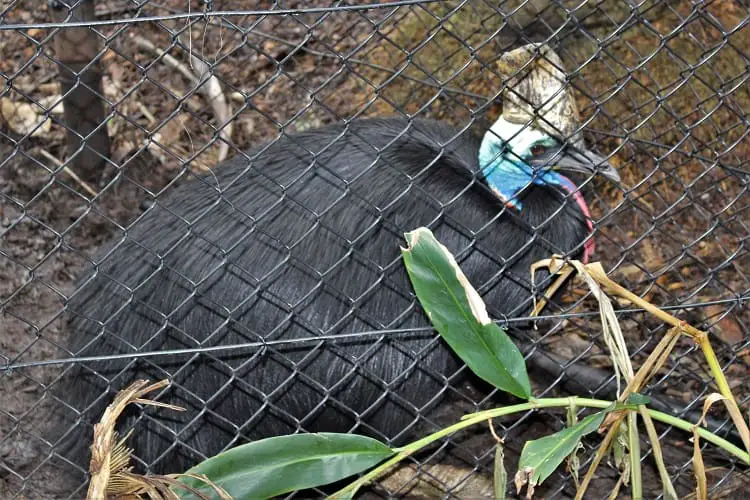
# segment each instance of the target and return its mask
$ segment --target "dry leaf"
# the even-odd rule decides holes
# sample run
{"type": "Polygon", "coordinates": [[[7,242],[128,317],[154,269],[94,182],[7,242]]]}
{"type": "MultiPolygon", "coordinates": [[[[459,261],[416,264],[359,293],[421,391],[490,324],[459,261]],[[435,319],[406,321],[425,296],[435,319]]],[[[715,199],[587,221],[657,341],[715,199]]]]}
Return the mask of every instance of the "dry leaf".
{"type": "Polygon", "coordinates": [[[704,415],[715,401],[723,401],[731,418],[739,433],[746,450],[750,453],[750,430],[739,408],[734,400],[731,400],[717,393],[710,394],[704,403],[704,415]]]}
{"type": "Polygon", "coordinates": [[[696,479],[696,498],[699,500],[707,500],[707,487],[706,472],[700,448],[700,438],[698,432],[698,425],[705,425],[705,418],[710,408],[715,402],[726,399],[721,394],[715,393],[711,393],[705,400],[701,417],[693,428],[693,455],[692,459],[693,465],[694,475],[696,479]]]}
{"type": "Polygon", "coordinates": [[[716,334],[721,340],[730,345],[738,344],[744,340],[744,335],[738,322],[732,317],[727,315],[722,318],[720,317],[725,314],[726,309],[719,305],[715,304],[705,308],[705,317],[711,322],[716,324],[711,328],[711,332],[716,334]]]}
{"type": "Polygon", "coordinates": [[[533,481],[532,478],[534,472],[533,468],[528,467],[523,469],[518,470],[515,476],[514,481],[517,490],[517,494],[520,493],[524,485],[528,485],[527,490],[526,499],[529,500],[533,497],[534,490],[536,485],[533,481]]]}

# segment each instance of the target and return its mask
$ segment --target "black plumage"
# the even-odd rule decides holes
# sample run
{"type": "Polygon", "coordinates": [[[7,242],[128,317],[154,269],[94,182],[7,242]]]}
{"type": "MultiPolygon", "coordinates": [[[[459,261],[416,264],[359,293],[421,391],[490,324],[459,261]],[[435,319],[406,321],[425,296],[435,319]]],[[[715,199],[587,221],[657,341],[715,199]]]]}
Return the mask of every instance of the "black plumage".
{"type": "Polygon", "coordinates": [[[588,231],[578,206],[552,187],[532,186],[523,194],[524,210],[519,214],[504,206],[482,181],[477,158],[480,137],[434,121],[395,118],[357,121],[293,135],[224,162],[202,178],[186,181],[163,196],[132,227],[98,254],[96,271],[80,280],[80,289],[69,299],[71,350],[78,357],[267,342],[266,346],[186,354],[92,362],[75,367],[58,396],[83,414],[76,430],[68,434],[68,456],[85,464],[91,426],[115,392],[136,378],[172,379],[174,384],[158,399],[188,408],[181,413],[163,409],[132,410],[122,424],[138,426],[129,443],[142,463],[155,472],[181,472],[201,459],[246,440],[303,430],[364,433],[397,443],[410,433],[420,414],[435,406],[461,365],[433,331],[389,332],[428,324],[412,292],[399,252],[404,232],[425,225],[455,254],[465,273],[483,296],[492,317],[527,313],[530,301],[529,264],[550,254],[579,251],[588,231]]]}

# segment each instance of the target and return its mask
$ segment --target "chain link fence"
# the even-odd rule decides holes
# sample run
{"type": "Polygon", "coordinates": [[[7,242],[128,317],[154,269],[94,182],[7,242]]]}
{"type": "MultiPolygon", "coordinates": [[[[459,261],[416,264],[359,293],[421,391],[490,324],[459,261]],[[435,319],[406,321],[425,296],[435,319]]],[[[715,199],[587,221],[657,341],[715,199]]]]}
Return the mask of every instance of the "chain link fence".
{"type": "MultiPolygon", "coordinates": [[[[212,167],[231,156],[249,162],[260,146],[302,132],[366,117],[399,116],[408,124],[427,117],[467,130],[485,130],[500,114],[506,77],[496,67],[501,54],[530,42],[545,42],[562,57],[579,108],[586,142],[615,164],[622,181],[615,185],[592,176],[579,182],[593,215],[597,255],[611,277],[646,299],[710,333],[722,366],[745,414],[749,405],[750,317],[746,304],[750,290],[748,163],[750,159],[750,6],[742,1],[459,1],[402,0],[383,3],[147,0],[10,0],[0,4],[0,488],[2,498],[83,497],[86,470],[60,452],[62,436],[50,431],[58,414],[81,416],[59,395],[59,386],[77,360],[71,350],[70,305],[102,259],[101,249],[130,248],[141,224],[176,190],[190,183],[230,182],[212,167]]],[[[517,312],[501,319],[529,358],[535,394],[613,398],[614,381],[595,306],[583,283],[574,282],[547,315],[532,324],[528,317],[534,289],[526,279],[501,275],[475,285],[490,287],[505,279],[521,279],[529,295],[517,312]]],[[[394,318],[387,322],[363,320],[367,294],[356,286],[330,289],[347,266],[338,262],[326,273],[300,273],[296,301],[287,299],[267,338],[249,336],[212,341],[211,346],[251,348],[245,354],[295,339],[310,353],[345,337],[367,339],[375,356],[391,335],[437,335],[394,318]],[[272,335],[304,310],[306,298],[321,293],[333,294],[346,309],[341,318],[358,317],[344,328],[312,326],[287,338],[272,335]]],[[[365,495],[469,497],[482,495],[492,469],[494,441],[484,429],[450,437],[365,495]]],[[[249,367],[226,351],[201,351],[200,345],[185,345],[182,365],[153,373],[172,376],[184,396],[203,409],[184,427],[219,424],[228,435],[221,446],[235,444],[252,434],[245,424],[227,420],[214,399],[192,388],[188,369],[196,359],[209,359],[223,375],[216,391],[239,384],[249,367]]],[[[696,421],[705,395],[714,391],[695,345],[684,339],[648,391],[666,411],[696,421]]],[[[414,423],[455,421],[464,413],[504,403],[504,397],[467,382],[465,367],[452,376],[434,378],[442,384],[437,413],[423,414],[413,403],[414,423]]],[[[561,428],[565,418],[555,413],[533,413],[496,422],[511,470],[525,441],[561,428]]],[[[666,331],[665,326],[623,302],[618,313],[634,361],[643,360],[666,331]]],[[[712,498],[732,498],[748,488],[747,468],[704,446],[712,498]]],[[[681,496],[694,491],[689,435],[667,427],[659,428],[671,476],[681,496]]],[[[313,180],[302,176],[276,190],[263,216],[248,215],[245,224],[273,225],[287,196],[313,180]]],[[[569,473],[561,470],[536,491],[546,498],[571,498],[576,491],[569,473]]],[[[644,441],[645,485],[649,499],[662,495],[658,476],[644,441]]],[[[591,497],[607,498],[619,477],[614,466],[594,480],[591,497]]],[[[111,353],[159,365],[157,343],[111,353]]],[[[205,277],[187,278],[186,307],[199,307],[205,277]]],[[[94,398],[105,402],[125,383],[117,378],[100,378],[94,398]]],[[[154,257],[161,262],[190,248],[178,237],[154,257]]],[[[718,409],[709,424],[732,440],[731,424],[718,409]]],[[[206,224],[182,217],[181,236],[201,233],[206,224]]],[[[388,279],[395,262],[374,267],[373,283],[388,279]]],[[[305,361],[297,355],[284,354],[292,378],[305,361]]],[[[270,270],[253,278],[259,287],[270,286],[275,278],[270,270]]],[[[415,299],[408,295],[392,311],[414,311],[415,299]]],[[[252,387],[242,388],[272,407],[274,399],[252,387]]],[[[351,371],[367,369],[362,352],[351,363],[351,371]]],[[[126,283],[127,304],[143,283],[126,283]]],[[[325,388],[320,396],[336,404],[337,392],[325,388]]],[[[404,227],[389,232],[396,250],[404,227]]],[[[436,222],[448,201],[425,198],[437,204],[436,222]]],[[[357,432],[367,416],[357,414],[351,427],[357,432]]],[[[308,420],[297,420],[285,433],[304,428],[308,420]]],[[[325,207],[311,213],[325,226],[325,207]]],[[[354,242],[370,228],[343,236],[354,242]]],[[[430,367],[411,366],[405,377],[430,367]]],[[[288,252],[304,243],[286,242],[288,252]]],[[[464,251],[477,243],[466,239],[464,251]]]]}

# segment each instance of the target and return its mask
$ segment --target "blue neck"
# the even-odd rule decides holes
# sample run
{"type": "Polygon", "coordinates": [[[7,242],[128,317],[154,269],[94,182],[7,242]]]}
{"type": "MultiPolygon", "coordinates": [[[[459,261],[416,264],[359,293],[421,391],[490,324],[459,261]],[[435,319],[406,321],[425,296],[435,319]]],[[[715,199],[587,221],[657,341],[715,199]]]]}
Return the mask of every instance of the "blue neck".
{"type": "Polygon", "coordinates": [[[509,206],[519,211],[524,207],[519,199],[522,191],[532,184],[541,185],[550,185],[561,188],[567,192],[574,192],[577,188],[568,178],[552,170],[539,171],[534,169],[512,153],[504,150],[504,143],[494,132],[487,132],[482,142],[479,152],[479,165],[487,183],[494,193],[509,206]]]}

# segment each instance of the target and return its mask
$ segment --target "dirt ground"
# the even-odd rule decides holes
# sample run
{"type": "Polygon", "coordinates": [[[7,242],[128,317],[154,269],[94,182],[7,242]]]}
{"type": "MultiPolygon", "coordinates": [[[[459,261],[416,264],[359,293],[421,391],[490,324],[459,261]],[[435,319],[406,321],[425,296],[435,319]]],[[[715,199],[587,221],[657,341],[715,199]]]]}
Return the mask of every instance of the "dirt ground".
{"type": "MultiPolygon", "coordinates": [[[[64,495],[80,476],[54,458],[42,432],[56,403],[48,391],[65,365],[24,365],[65,358],[64,302],[97,249],[138,217],[150,199],[189,174],[206,172],[216,162],[219,152],[215,111],[183,75],[138,42],[145,39],[189,66],[178,43],[198,48],[211,61],[232,109],[232,148],[242,149],[277,137],[280,130],[302,130],[353,117],[409,112],[462,124],[477,114],[493,119],[501,107],[491,101],[501,83],[491,63],[516,34],[507,31],[491,36],[504,23],[485,3],[471,2],[454,11],[442,5],[359,12],[226,18],[237,26],[252,27],[244,36],[230,25],[170,21],[100,27],[107,49],[103,52],[104,92],[115,110],[107,125],[113,160],[122,168],[80,173],[82,183],[52,164],[48,156],[65,159],[65,132],[56,115],[31,138],[0,117],[0,369],[0,498],[52,498],[64,495]],[[98,193],[93,202],[86,186],[98,193]]],[[[597,222],[597,255],[613,278],[658,306],[702,305],[672,311],[690,324],[709,330],[720,361],[745,413],[750,403],[750,314],[738,299],[748,299],[750,276],[747,164],[750,158],[748,77],[750,52],[749,11],[738,2],[714,2],[698,9],[683,1],[663,5],[643,4],[636,22],[611,1],[587,18],[586,31],[604,38],[618,25],[632,23],[617,37],[598,43],[576,34],[561,36],[560,52],[569,68],[591,59],[573,77],[589,141],[601,152],[612,152],[623,180],[621,188],[596,183],[585,188],[597,222]],[[680,35],[667,36],[679,25],[680,35]],[[708,63],[696,64],[711,53],[708,63]]],[[[59,93],[49,29],[0,31],[0,97],[11,103],[47,102],[59,93]]],[[[566,359],[606,369],[612,366],[601,344],[597,316],[584,316],[540,324],[541,344],[566,359]]],[[[691,341],[684,339],[652,390],[696,410],[711,388],[706,367],[691,341]]],[[[419,460],[438,463],[448,455],[464,471],[454,477],[469,482],[492,471],[493,442],[483,430],[454,437],[438,451],[419,460]]],[[[564,417],[547,413],[498,423],[507,445],[508,469],[512,471],[524,441],[559,428],[564,417]]],[[[690,460],[693,447],[687,434],[660,428],[674,486],[685,496],[694,489],[690,460]]],[[[708,447],[709,481],[717,498],[731,498],[747,487],[748,472],[708,447]]],[[[645,358],[666,327],[640,312],[622,315],[622,326],[636,362],[645,358]]],[[[48,22],[47,3],[16,2],[4,13],[3,23],[48,22]]],[[[568,498],[576,492],[569,474],[555,473],[537,493],[545,498],[568,498]]],[[[101,20],[136,15],[130,2],[97,2],[101,20]]],[[[583,283],[574,283],[567,300],[574,312],[595,311],[583,283]]],[[[611,466],[592,485],[592,498],[607,497],[618,477],[611,466]]],[[[185,11],[185,1],[166,0],[141,10],[143,16],[185,11]]],[[[560,11],[546,8],[525,34],[545,33],[560,11]]],[[[535,377],[535,394],[563,394],[559,380],[535,377]]],[[[661,493],[657,475],[650,461],[645,472],[649,497],[661,493]]],[[[456,417],[476,407],[456,403],[445,410],[456,417]]],[[[241,2],[214,2],[216,10],[236,8],[241,2]]],[[[311,5],[301,2],[284,2],[285,9],[311,5]]],[[[274,2],[253,2],[253,8],[270,8],[274,2]]]]}

